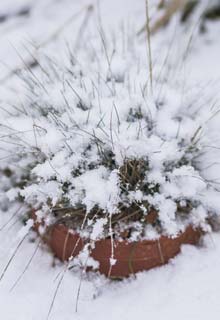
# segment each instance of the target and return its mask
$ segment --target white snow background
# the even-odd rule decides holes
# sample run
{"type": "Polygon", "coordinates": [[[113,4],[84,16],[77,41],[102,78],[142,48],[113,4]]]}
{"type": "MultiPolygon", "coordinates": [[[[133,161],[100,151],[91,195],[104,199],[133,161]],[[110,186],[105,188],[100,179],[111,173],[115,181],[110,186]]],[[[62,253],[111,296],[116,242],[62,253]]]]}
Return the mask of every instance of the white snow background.
{"type": "MultiPolygon", "coordinates": [[[[75,312],[78,291],[80,284],[80,273],[73,270],[66,272],[49,319],[58,320],[78,319],[82,320],[97,319],[125,319],[132,320],[136,318],[141,318],[153,320],[168,319],[188,320],[205,319],[218,320],[220,316],[220,267],[220,234],[212,234],[206,236],[201,247],[184,246],[180,255],[174,259],[166,266],[138,274],[136,279],[131,278],[120,282],[111,282],[102,277],[94,275],[83,276],[83,280],[78,301],[78,313],[75,312]]],[[[17,91],[18,97],[21,89],[17,80],[9,81],[2,81],[9,71],[22,65],[18,52],[23,58],[28,55],[27,47],[31,43],[43,43],[60,26],[83,7],[92,3],[88,1],[54,0],[19,0],[1,0],[0,7],[0,12],[11,12],[12,16],[7,23],[0,24],[0,36],[1,40],[0,55],[0,101],[11,101],[10,91],[17,91]],[[13,17],[14,12],[26,5],[32,8],[31,15],[26,17],[13,17]]],[[[30,234],[22,244],[0,284],[0,319],[7,320],[23,320],[46,319],[56,287],[64,268],[61,263],[56,262],[56,267],[52,266],[52,258],[45,247],[40,247],[22,278],[11,291],[12,287],[24,269],[36,248],[37,242],[30,241],[34,235],[30,234]]],[[[220,44],[219,39],[220,23],[209,24],[210,31],[202,37],[195,35],[182,73],[176,75],[178,81],[183,80],[196,91],[202,92],[199,98],[205,103],[210,94],[218,102],[220,78],[220,44]]],[[[104,0],[99,3],[102,22],[109,28],[113,30],[123,23],[128,23],[141,28],[145,20],[145,5],[143,0],[104,0]]],[[[4,269],[18,242],[18,236],[21,225],[17,217],[13,216],[17,209],[17,205],[12,203],[9,212],[0,212],[0,272],[4,269]],[[2,229],[11,216],[10,222],[2,229]]],[[[174,28],[170,26],[164,31],[157,34],[153,40],[152,56],[162,62],[166,56],[168,46],[172,41],[172,55],[174,60],[181,61],[180,55],[190,36],[184,40],[178,36],[174,37],[174,28]]],[[[61,59],[63,55],[63,45],[67,39],[75,40],[84,16],[79,14],[76,19],[66,27],[61,37],[47,47],[45,51],[61,59]]],[[[218,162],[210,172],[216,180],[220,179],[220,170],[218,162]]],[[[220,117],[215,117],[211,133],[215,138],[215,132],[219,130],[220,117]]],[[[96,9],[99,1],[93,1],[96,9]]],[[[98,15],[95,9],[96,20],[98,15]]],[[[173,25],[177,23],[174,18],[173,25]]]]}

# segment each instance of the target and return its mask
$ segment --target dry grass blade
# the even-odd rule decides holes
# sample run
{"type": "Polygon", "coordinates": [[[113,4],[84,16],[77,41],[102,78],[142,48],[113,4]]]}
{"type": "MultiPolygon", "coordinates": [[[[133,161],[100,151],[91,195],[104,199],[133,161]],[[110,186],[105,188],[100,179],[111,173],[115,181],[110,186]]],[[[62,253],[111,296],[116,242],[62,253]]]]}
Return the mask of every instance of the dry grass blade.
{"type": "Polygon", "coordinates": [[[4,278],[4,277],[12,261],[16,255],[19,249],[27,236],[27,233],[21,240],[15,249],[8,262],[3,270],[2,274],[1,272],[0,281],[4,278]]]}
{"type": "Polygon", "coordinates": [[[39,248],[39,246],[41,242],[41,240],[39,240],[37,246],[36,246],[34,251],[32,255],[28,261],[28,262],[25,267],[24,269],[15,282],[11,288],[10,291],[12,291],[17,285],[22,278],[25,273],[28,269],[30,265],[33,260],[33,259],[39,248]]]}
{"type": "MultiPolygon", "coordinates": [[[[156,21],[150,29],[151,34],[153,35],[167,24],[176,12],[181,11],[186,5],[188,1],[189,0],[172,0],[166,5],[165,9],[164,14],[158,19],[156,21]]],[[[137,34],[138,36],[145,32],[145,28],[146,30],[146,25],[140,29],[137,34]]]]}
{"type": "MultiPolygon", "coordinates": [[[[48,312],[47,317],[46,319],[48,320],[50,317],[58,292],[63,280],[66,273],[69,269],[69,265],[72,260],[73,260],[73,256],[76,249],[79,244],[80,240],[80,237],[79,237],[75,244],[75,245],[71,253],[71,256],[68,261],[61,275],[55,290],[52,301],[51,302],[50,307],[48,312]]],[[[85,216],[81,226],[81,229],[83,229],[86,222],[87,216],[86,214],[85,216]]]]}
{"type": "Polygon", "coordinates": [[[80,293],[82,285],[83,275],[86,272],[88,260],[90,256],[90,250],[89,253],[86,259],[84,266],[81,270],[80,280],[77,292],[76,302],[75,309],[76,314],[78,311],[78,306],[80,293]]]}
{"type": "Polygon", "coordinates": [[[151,91],[153,94],[153,66],[152,61],[151,44],[151,35],[150,24],[149,11],[149,7],[148,0],[146,0],[146,28],[147,36],[148,54],[149,67],[150,77],[150,81],[151,91]]]}
{"type": "Polygon", "coordinates": [[[53,296],[52,302],[51,302],[49,310],[46,318],[47,320],[49,319],[54,305],[59,289],[62,282],[64,278],[66,272],[68,268],[66,266],[59,280],[53,296]]]}
{"type": "Polygon", "coordinates": [[[20,206],[19,207],[12,215],[5,223],[6,224],[4,224],[0,227],[0,231],[2,231],[5,227],[9,226],[8,225],[19,212],[23,206],[23,204],[20,206]]]}

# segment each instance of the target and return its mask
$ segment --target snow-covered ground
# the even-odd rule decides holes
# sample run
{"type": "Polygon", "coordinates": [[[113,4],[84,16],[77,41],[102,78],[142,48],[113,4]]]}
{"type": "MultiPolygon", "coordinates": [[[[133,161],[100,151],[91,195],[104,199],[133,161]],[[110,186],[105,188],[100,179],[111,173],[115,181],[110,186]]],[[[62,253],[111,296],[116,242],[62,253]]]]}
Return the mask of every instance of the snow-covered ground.
{"type": "MultiPolygon", "coordinates": [[[[218,320],[220,312],[219,296],[220,288],[219,266],[220,262],[220,234],[213,234],[212,237],[207,236],[201,248],[189,246],[184,246],[180,255],[174,259],[166,266],[138,274],[136,279],[131,279],[112,283],[98,276],[83,277],[78,304],[78,312],[75,313],[78,291],[80,283],[80,273],[72,271],[66,272],[61,286],[58,292],[50,318],[54,320],[64,320],[75,319],[84,320],[105,318],[106,320],[119,319],[131,320],[138,318],[183,320],[206,319],[218,320]]],[[[23,271],[37,247],[37,242],[33,243],[26,240],[21,247],[0,284],[0,314],[2,319],[9,320],[33,320],[46,319],[58,282],[65,267],[58,263],[56,267],[52,267],[52,258],[45,249],[39,248],[26,272],[15,287],[11,289],[23,271]]],[[[7,227],[4,232],[0,232],[0,240],[1,246],[0,253],[1,269],[5,266],[15,249],[12,245],[14,234],[19,228],[18,224],[12,228],[7,227]]],[[[8,220],[8,215],[1,214],[1,224],[4,218],[8,220]]]]}
{"type": "MultiPolygon", "coordinates": [[[[31,234],[24,240],[0,282],[0,319],[9,320],[23,320],[46,319],[58,284],[63,274],[64,277],[56,297],[50,316],[51,320],[60,320],[77,319],[81,320],[98,319],[132,320],[136,318],[144,318],[153,320],[168,319],[172,320],[219,319],[220,311],[219,299],[220,295],[220,234],[213,234],[205,237],[201,247],[184,246],[180,255],[174,259],[166,266],[136,275],[136,279],[132,278],[121,282],[111,282],[97,275],[82,276],[82,284],[80,272],[72,270],[65,272],[64,266],[56,260],[55,267],[52,258],[45,247],[41,245],[37,249],[38,241],[30,241],[35,236],[31,234]],[[18,283],[13,287],[27,265],[28,267],[18,283]],[[78,313],[74,312],[78,303],[78,313]],[[34,253],[33,261],[28,263],[34,253]],[[80,293],[77,299],[79,287],[80,293]]],[[[53,0],[9,0],[1,0],[0,13],[9,12],[12,16],[7,22],[0,24],[1,47],[0,52],[0,100],[3,105],[5,101],[11,101],[10,91],[22,90],[9,81],[4,79],[10,71],[20,66],[22,62],[19,55],[23,58],[28,55],[29,43],[42,44],[66,21],[91,2],[87,0],[77,1],[65,0],[61,1],[53,0]],[[26,6],[32,6],[30,15],[17,18],[13,16],[14,12],[26,6]]],[[[179,81],[178,77],[183,77],[188,85],[201,91],[202,101],[211,94],[216,100],[220,94],[218,89],[220,84],[220,45],[219,40],[220,22],[210,26],[211,32],[198,39],[193,39],[191,49],[181,74],[177,74],[173,81],[179,81]]],[[[145,19],[145,9],[144,0],[113,0],[102,0],[100,4],[100,11],[94,10],[95,22],[101,15],[102,23],[111,28],[119,27],[122,21],[138,28],[142,27],[145,19]]],[[[8,212],[0,212],[0,275],[4,269],[18,244],[18,235],[21,225],[16,215],[4,226],[17,209],[17,205],[12,204],[8,212]]],[[[79,13],[69,25],[64,28],[63,33],[55,40],[56,44],[47,43],[45,50],[51,54],[56,47],[54,55],[62,57],[62,45],[64,41],[77,38],[77,33],[83,20],[85,13],[79,13]]],[[[173,32],[164,31],[153,38],[153,56],[163,60],[166,55],[168,45],[164,42],[172,40],[173,32]]],[[[173,44],[174,51],[185,45],[182,39],[177,37],[173,44]]],[[[215,179],[219,179],[217,167],[214,173],[215,179]]],[[[217,129],[220,119],[216,119],[214,124],[217,129]]],[[[92,1],[96,9],[98,1],[92,1]]]]}

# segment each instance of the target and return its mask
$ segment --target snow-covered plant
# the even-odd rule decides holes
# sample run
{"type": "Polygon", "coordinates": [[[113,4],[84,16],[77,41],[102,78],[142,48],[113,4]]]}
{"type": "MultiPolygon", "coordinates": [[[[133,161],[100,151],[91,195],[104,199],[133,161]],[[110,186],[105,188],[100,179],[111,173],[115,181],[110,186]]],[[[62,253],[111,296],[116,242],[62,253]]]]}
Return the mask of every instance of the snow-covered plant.
{"type": "Polygon", "coordinates": [[[213,184],[203,173],[201,164],[210,142],[207,133],[207,122],[217,110],[209,111],[209,106],[201,107],[201,102],[197,102],[190,91],[183,99],[182,92],[172,81],[167,85],[167,78],[157,77],[160,73],[155,67],[153,93],[149,86],[148,64],[143,46],[137,42],[135,36],[117,37],[108,38],[102,31],[99,36],[90,39],[78,50],[77,57],[69,48],[67,58],[60,64],[52,58],[42,56],[38,62],[38,68],[31,71],[23,72],[21,76],[27,88],[25,101],[12,107],[8,116],[5,141],[10,147],[10,153],[13,153],[11,165],[22,170],[19,176],[23,183],[16,185],[16,191],[31,207],[35,208],[38,219],[44,219],[46,225],[61,222],[72,228],[79,230],[81,234],[94,240],[101,237],[126,237],[132,240],[155,237],[159,234],[176,235],[188,225],[199,226],[207,230],[210,216],[219,213],[215,200],[219,194],[213,184]]]}

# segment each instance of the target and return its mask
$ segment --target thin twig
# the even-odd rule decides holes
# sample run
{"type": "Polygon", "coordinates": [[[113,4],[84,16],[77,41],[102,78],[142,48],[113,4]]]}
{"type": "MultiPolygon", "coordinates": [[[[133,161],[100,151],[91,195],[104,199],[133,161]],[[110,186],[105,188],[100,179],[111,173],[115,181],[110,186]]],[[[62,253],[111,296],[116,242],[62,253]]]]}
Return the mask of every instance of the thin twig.
{"type": "Polygon", "coordinates": [[[41,240],[39,240],[37,246],[36,246],[34,251],[32,255],[28,261],[24,269],[17,279],[13,285],[10,290],[10,292],[14,289],[22,278],[25,273],[28,269],[31,263],[32,262],[35,255],[38,249],[41,242],[41,240]]]}
{"type": "Polygon", "coordinates": [[[151,44],[151,37],[150,24],[149,11],[149,7],[148,0],[146,0],[146,33],[147,37],[148,55],[149,69],[150,75],[150,79],[151,93],[153,93],[153,70],[152,61],[151,44]]]}
{"type": "Polygon", "coordinates": [[[21,240],[15,249],[9,260],[6,265],[2,272],[0,278],[0,282],[3,279],[12,261],[16,255],[23,242],[27,236],[27,233],[21,240]]]}

